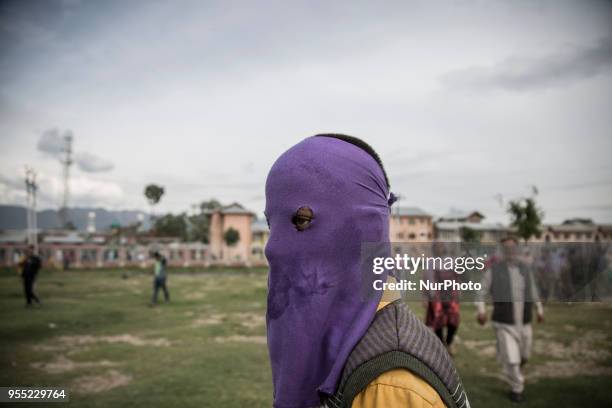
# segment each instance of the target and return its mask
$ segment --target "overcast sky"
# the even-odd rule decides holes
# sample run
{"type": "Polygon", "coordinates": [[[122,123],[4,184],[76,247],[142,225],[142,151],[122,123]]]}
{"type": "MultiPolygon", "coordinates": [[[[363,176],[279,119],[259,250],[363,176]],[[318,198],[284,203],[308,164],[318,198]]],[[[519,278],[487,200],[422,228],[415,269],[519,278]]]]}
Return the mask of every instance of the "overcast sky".
{"type": "Polygon", "coordinates": [[[41,208],[57,208],[61,201],[61,169],[57,156],[58,141],[69,131],[74,135],[75,164],[72,168],[72,206],[92,206],[119,209],[147,208],[143,188],[150,181],[163,185],[167,190],[156,212],[188,210],[193,203],[214,197],[226,203],[237,201],[259,213],[264,210],[264,177],[277,156],[301,139],[320,132],[346,133],[366,139],[379,153],[387,169],[394,193],[402,195],[401,205],[417,206],[437,216],[454,209],[483,211],[489,221],[509,221],[503,209],[507,200],[531,194],[531,185],[537,185],[546,223],[573,217],[589,217],[598,222],[612,222],[612,1],[560,1],[340,2],[73,1],[2,1],[0,10],[0,203],[24,203],[23,168],[27,164],[39,171],[41,208]]]}

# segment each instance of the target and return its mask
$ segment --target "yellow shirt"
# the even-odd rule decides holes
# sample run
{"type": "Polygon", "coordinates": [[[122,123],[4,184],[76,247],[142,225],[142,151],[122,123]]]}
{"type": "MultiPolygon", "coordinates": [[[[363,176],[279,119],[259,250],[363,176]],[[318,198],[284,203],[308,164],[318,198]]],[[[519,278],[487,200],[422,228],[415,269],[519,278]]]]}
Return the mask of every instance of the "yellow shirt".
{"type": "MultiPolygon", "coordinates": [[[[360,393],[355,398],[352,404],[352,408],[374,408],[379,407],[392,408],[396,407],[409,408],[444,408],[445,406],[439,394],[426,382],[420,377],[405,369],[395,369],[383,373],[374,380],[360,393]]],[[[390,303],[384,299],[378,305],[378,310],[390,303]]]]}

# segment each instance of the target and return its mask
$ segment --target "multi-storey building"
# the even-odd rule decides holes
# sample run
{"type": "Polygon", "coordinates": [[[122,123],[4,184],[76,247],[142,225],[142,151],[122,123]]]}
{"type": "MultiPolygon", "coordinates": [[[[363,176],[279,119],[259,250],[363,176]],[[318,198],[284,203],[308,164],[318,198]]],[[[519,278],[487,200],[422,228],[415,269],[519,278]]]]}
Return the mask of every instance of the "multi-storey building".
{"type": "Polygon", "coordinates": [[[478,241],[484,243],[492,243],[499,242],[499,240],[511,232],[509,228],[500,223],[486,223],[481,221],[486,217],[476,210],[471,212],[456,212],[440,217],[435,224],[435,236],[437,240],[447,242],[462,242],[466,236],[471,235],[478,241]]]}
{"type": "Polygon", "coordinates": [[[433,240],[433,229],[432,216],[421,209],[417,207],[399,207],[392,208],[389,229],[391,242],[426,242],[433,240]]]}
{"type": "Polygon", "coordinates": [[[236,264],[243,264],[250,265],[251,258],[252,231],[251,226],[255,215],[238,203],[232,204],[208,211],[209,217],[209,251],[212,263],[229,265],[236,264]],[[238,238],[236,242],[228,242],[228,231],[234,231],[238,238]]]}

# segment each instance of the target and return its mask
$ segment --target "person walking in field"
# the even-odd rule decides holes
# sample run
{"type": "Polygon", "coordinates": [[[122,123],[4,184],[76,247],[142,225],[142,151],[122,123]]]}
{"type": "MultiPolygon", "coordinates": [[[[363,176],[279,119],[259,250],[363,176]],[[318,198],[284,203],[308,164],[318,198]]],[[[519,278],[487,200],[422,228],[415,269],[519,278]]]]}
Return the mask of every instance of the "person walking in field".
{"type": "Polygon", "coordinates": [[[511,389],[509,397],[512,402],[519,403],[524,401],[524,379],[521,369],[527,362],[530,355],[532,343],[532,310],[535,304],[538,323],[544,322],[544,314],[531,268],[518,257],[518,242],[516,238],[508,237],[501,240],[503,256],[492,264],[485,272],[477,303],[477,322],[483,326],[487,320],[484,299],[485,295],[490,294],[493,302],[492,325],[495,332],[497,343],[497,358],[502,366],[503,372],[511,389]]]}
{"type": "MultiPolygon", "coordinates": [[[[459,290],[448,289],[442,291],[434,290],[424,293],[427,297],[426,306],[426,315],[425,324],[433,329],[436,335],[446,347],[450,355],[454,356],[456,352],[453,341],[459,326],[460,319],[459,290]]],[[[426,276],[428,281],[442,283],[446,281],[454,281],[459,282],[459,276],[454,270],[450,269],[439,268],[426,271],[426,276]]],[[[434,242],[432,248],[434,257],[443,258],[450,256],[446,243],[440,242],[434,242]]]]}
{"type": "Polygon", "coordinates": [[[167,264],[166,258],[158,252],[153,253],[154,261],[154,270],[153,293],[151,305],[157,304],[157,298],[159,289],[163,290],[165,302],[168,302],[170,299],[169,292],[167,288],[166,266],[167,264]]]}
{"type": "Polygon", "coordinates": [[[34,247],[31,245],[26,248],[25,254],[19,265],[21,277],[23,281],[25,298],[26,298],[26,306],[28,307],[32,306],[34,300],[39,306],[41,304],[40,300],[34,292],[34,287],[35,281],[42,264],[40,257],[34,253],[34,247]]]}

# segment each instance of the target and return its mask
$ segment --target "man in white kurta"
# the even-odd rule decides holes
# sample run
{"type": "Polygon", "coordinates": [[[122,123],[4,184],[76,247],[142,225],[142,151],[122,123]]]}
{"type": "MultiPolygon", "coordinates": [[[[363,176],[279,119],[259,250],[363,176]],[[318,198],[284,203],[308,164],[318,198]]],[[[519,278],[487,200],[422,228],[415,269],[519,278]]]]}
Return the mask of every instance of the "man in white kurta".
{"type": "MultiPolygon", "coordinates": [[[[524,322],[525,306],[535,303],[538,323],[543,321],[543,308],[538,296],[538,292],[533,277],[527,265],[521,264],[517,254],[517,241],[513,238],[502,240],[503,258],[500,262],[504,262],[508,272],[509,288],[506,292],[498,296],[497,302],[511,303],[512,323],[497,321],[494,316],[492,323],[497,341],[497,358],[501,365],[505,376],[511,388],[510,398],[514,403],[523,401],[524,378],[521,372],[521,368],[529,358],[532,344],[532,327],[530,322],[524,322]]],[[[493,268],[489,268],[485,271],[480,298],[476,303],[478,323],[483,324],[487,321],[484,299],[485,295],[491,293],[493,282],[493,268]]]]}

